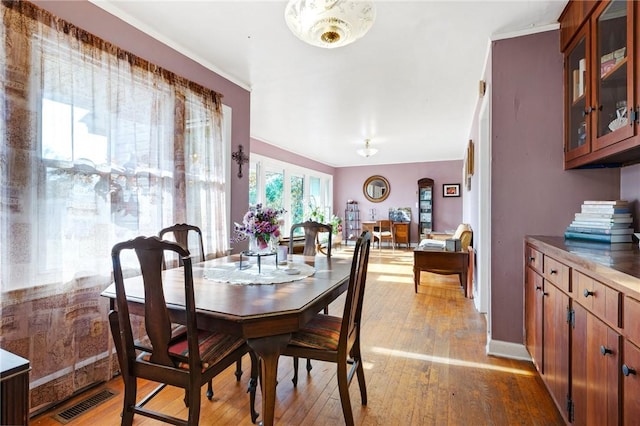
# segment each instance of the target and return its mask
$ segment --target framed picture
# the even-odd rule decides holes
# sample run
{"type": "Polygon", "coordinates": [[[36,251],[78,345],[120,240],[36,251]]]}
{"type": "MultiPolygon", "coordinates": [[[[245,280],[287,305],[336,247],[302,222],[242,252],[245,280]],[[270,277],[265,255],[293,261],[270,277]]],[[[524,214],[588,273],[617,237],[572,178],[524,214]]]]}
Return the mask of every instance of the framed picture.
{"type": "Polygon", "coordinates": [[[443,197],[459,197],[460,195],[460,184],[443,184],[443,197]]]}

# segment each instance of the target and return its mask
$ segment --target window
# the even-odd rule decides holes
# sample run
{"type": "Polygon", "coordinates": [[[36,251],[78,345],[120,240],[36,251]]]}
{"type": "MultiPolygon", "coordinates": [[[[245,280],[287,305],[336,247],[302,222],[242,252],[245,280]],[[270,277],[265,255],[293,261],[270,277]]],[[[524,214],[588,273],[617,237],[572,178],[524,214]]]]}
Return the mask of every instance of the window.
{"type": "Polygon", "coordinates": [[[251,154],[249,177],[249,205],[261,203],[274,208],[284,208],[286,212],[284,218],[283,235],[287,236],[291,225],[309,219],[311,212],[316,209],[323,213],[325,218],[330,218],[333,209],[332,202],[332,176],[313,170],[286,163],[256,154],[251,154]]]}
{"type": "MultiPolygon", "coordinates": [[[[46,26],[52,19],[34,20],[40,13],[21,15],[9,7],[6,13],[17,13],[11,28],[0,32],[2,45],[15,47],[0,53],[0,75],[10,76],[20,83],[0,85],[4,121],[9,130],[2,133],[0,156],[2,179],[0,198],[0,237],[5,242],[0,249],[0,290],[5,291],[48,284],[61,285],[88,276],[110,277],[110,250],[114,243],[141,235],[155,235],[164,227],[180,221],[195,224],[203,230],[206,254],[221,255],[228,247],[228,208],[225,195],[228,191],[228,145],[224,139],[222,106],[218,94],[164,71],[101,41],[79,29],[60,32],[46,26]],[[20,61],[31,61],[28,67],[20,61]]],[[[23,11],[33,6],[26,4],[10,4],[23,11]]]]}

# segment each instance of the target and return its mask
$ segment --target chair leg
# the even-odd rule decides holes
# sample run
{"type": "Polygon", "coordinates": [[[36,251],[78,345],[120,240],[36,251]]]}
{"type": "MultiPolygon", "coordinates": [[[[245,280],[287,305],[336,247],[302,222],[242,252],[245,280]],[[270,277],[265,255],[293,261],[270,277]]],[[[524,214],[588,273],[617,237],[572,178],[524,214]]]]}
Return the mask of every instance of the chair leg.
{"type": "Polygon", "coordinates": [[[297,356],[294,356],[293,359],[293,366],[294,374],[292,380],[294,387],[298,386],[297,385],[298,379],[298,368],[299,360],[297,356]]]}
{"type": "Polygon", "coordinates": [[[130,426],[133,424],[134,408],[136,403],[137,383],[135,377],[130,377],[124,378],[123,376],[124,381],[125,395],[124,393],[123,403],[122,420],[121,422],[122,426],[130,426]]]}
{"type": "Polygon", "coordinates": [[[356,342],[352,350],[352,355],[354,362],[357,362],[356,368],[356,372],[361,396],[361,401],[362,405],[367,405],[367,394],[365,378],[362,360],[360,351],[359,342],[356,342]]]}
{"type": "Polygon", "coordinates": [[[117,312],[111,310],[108,316],[109,323],[115,346],[124,384],[123,409],[121,415],[121,426],[132,426],[134,413],[133,409],[136,403],[137,385],[136,379],[127,375],[125,370],[126,368],[125,360],[123,354],[122,340],[120,338],[120,330],[117,312]]]}
{"type": "Polygon", "coordinates": [[[312,360],[308,359],[307,360],[306,368],[307,372],[310,372],[312,370],[312,366],[311,361],[312,360]]]}
{"type": "Polygon", "coordinates": [[[260,366],[259,361],[254,352],[250,352],[251,362],[251,376],[250,378],[247,392],[250,394],[250,412],[252,423],[256,424],[255,423],[259,415],[255,408],[255,400],[258,381],[259,376],[260,366]]]}
{"type": "Polygon", "coordinates": [[[242,370],[242,359],[238,359],[236,363],[236,368],[235,375],[238,382],[239,380],[240,382],[243,371],[242,370]]]}
{"type": "Polygon", "coordinates": [[[206,395],[207,399],[211,401],[214,395],[212,384],[212,380],[209,380],[207,388],[206,395]]]}
{"type": "Polygon", "coordinates": [[[189,404],[188,425],[195,425],[199,424],[199,417],[201,405],[201,398],[199,389],[195,389],[188,393],[189,400],[189,404]]]}
{"type": "Polygon", "coordinates": [[[354,423],[352,411],[349,394],[349,383],[346,359],[345,360],[339,361],[337,367],[337,375],[340,398],[343,412],[344,419],[347,426],[354,426],[354,423]]]}

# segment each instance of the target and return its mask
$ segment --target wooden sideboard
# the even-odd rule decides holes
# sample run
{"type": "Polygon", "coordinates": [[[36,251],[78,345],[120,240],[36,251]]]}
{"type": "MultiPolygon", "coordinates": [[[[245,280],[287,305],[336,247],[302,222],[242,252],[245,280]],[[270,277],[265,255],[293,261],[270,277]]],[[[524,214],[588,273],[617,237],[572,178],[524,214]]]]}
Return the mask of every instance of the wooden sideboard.
{"type": "Polygon", "coordinates": [[[640,251],[634,243],[628,250],[592,250],[587,247],[576,247],[562,237],[527,236],[524,243],[525,264],[524,268],[525,344],[542,379],[567,423],[603,425],[633,424],[640,416],[640,327],[640,251]]]}
{"type": "Polygon", "coordinates": [[[0,425],[27,425],[29,422],[29,376],[30,366],[29,361],[10,352],[0,349],[0,425]]]}

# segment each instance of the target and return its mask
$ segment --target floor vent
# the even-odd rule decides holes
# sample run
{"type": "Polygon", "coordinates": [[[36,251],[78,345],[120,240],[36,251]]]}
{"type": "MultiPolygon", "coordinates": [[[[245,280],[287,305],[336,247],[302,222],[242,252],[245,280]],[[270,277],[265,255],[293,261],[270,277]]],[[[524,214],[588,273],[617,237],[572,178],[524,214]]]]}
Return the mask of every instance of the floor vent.
{"type": "Polygon", "coordinates": [[[61,411],[52,417],[61,423],[65,424],[93,408],[117,395],[118,394],[108,389],[103,390],[90,396],[72,406],[61,411]]]}

